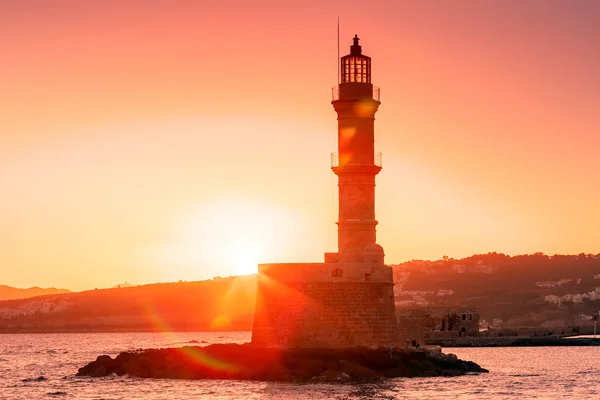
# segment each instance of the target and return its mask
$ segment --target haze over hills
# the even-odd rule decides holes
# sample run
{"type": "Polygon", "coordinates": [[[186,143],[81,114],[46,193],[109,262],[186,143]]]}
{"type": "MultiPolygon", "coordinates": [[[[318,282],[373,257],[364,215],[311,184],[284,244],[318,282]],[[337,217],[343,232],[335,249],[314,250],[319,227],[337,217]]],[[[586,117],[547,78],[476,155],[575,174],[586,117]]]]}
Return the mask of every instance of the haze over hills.
{"type": "Polygon", "coordinates": [[[6,300],[19,299],[24,299],[39,296],[46,295],[67,293],[71,293],[71,291],[67,289],[45,288],[33,287],[25,289],[17,288],[12,287],[4,285],[0,285],[0,301],[6,300]]]}
{"type": "MultiPolygon", "coordinates": [[[[450,258],[434,261],[415,260],[393,266],[395,286],[394,290],[397,307],[446,307],[463,306],[480,308],[482,327],[502,328],[525,327],[569,327],[592,324],[593,313],[600,309],[600,254],[559,255],[549,256],[540,253],[510,257],[503,254],[490,253],[457,260],[450,258]]],[[[256,275],[250,275],[193,282],[165,283],[85,291],[76,293],[52,294],[27,299],[0,301],[0,332],[49,331],[180,331],[251,330],[256,296],[256,275]]]]}
{"type": "Polygon", "coordinates": [[[190,282],[166,283],[93,290],[81,292],[37,297],[29,299],[2,301],[0,305],[0,331],[18,332],[23,331],[43,332],[54,331],[198,331],[221,330],[248,330],[252,326],[256,289],[256,276],[243,277],[217,278],[208,281],[190,282]]]}

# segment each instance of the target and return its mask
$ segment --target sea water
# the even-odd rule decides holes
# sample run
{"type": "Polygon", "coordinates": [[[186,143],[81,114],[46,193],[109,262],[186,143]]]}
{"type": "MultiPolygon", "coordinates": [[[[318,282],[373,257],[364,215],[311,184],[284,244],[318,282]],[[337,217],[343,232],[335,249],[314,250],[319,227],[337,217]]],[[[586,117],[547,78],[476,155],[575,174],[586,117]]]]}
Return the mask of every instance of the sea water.
{"type": "Polygon", "coordinates": [[[250,332],[228,332],[224,333],[111,333],[63,334],[0,334],[0,399],[215,399],[460,399],[562,399],[567,398],[600,399],[600,347],[528,347],[456,348],[443,350],[466,360],[471,360],[490,370],[490,374],[468,375],[459,377],[415,378],[398,378],[374,384],[356,384],[292,383],[202,380],[160,380],[113,376],[102,378],[74,377],[78,369],[102,354],[114,356],[123,351],[145,348],[179,347],[186,345],[202,346],[214,343],[244,343],[250,340],[250,332]]]}

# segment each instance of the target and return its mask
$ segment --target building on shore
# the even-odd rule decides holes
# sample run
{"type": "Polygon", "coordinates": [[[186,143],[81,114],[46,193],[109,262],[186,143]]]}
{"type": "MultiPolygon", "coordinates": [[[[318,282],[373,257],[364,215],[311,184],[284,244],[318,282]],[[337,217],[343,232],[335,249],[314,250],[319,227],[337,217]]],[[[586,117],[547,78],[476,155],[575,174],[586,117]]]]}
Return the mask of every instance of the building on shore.
{"type": "Polygon", "coordinates": [[[399,308],[396,310],[397,320],[397,324],[399,328],[399,341],[404,345],[411,347],[423,346],[428,339],[444,338],[445,339],[463,337],[474,337],[479,336],[480,313],[478,308],[456,307],[411,307],[409,308],[399,308]]]}

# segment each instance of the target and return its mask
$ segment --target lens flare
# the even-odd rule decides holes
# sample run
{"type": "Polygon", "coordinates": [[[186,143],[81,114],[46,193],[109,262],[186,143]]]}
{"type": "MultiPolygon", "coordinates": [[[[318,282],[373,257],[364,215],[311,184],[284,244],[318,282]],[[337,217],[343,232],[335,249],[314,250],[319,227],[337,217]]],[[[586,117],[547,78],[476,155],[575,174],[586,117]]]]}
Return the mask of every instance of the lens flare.
{"type": "Polygon", "coordinates": [[[203,352],[201,348],[197,347],[184,346],[179,350],[181,355],[182,355],[190,361],[197,365],[200,365],[209,369],[216,371],[225,371],[234,372],[239,371],[241,367],[236,364],[220,360],[207,354],[203,352]]]}
{"type": "MultiPolygon", "coordinates": [[[[283,346],[293,346],[295,342],[302,340],[301,336],[307,331],[303,328],[308,325],[326,323],[323,318],[333,322],[337,320],[335,313],[330,311],[326,304],[321,303],[305,293],[308,285],[280,282],[277,276],[269,276],[267,272],[259,273],[259,280],[255,314],[255,329],[253,333],[253,343],[259,345],[263,343],[278,343],[283,346]],[[277,330],[281,337],[275,337],[275,330],[270,328],[274,326],[286,328],[277,330]],[[288,310],[282,314],[281,309],[288,310]],[[268,303],[264,299],[271,299],[268,303]],[[274,303],[272,299],[278,299],[274,303]]],[[[290,282],[294,282],[294,265],[290,264],[289,274],[284,278],[290,282]]]]}
{"type": "Polygon", "coordinates": [[[376,109],[376,105],[373,101],[369,100],[364,100],[362,101],[357,103],[355,107],[355,112],[357,116],[362,117],[367,117],[371,116],[375,113],[376,109]]]}
{"type": "Polygon", "coordinates": [[[342,166],[349,164],[352,159],[354,153],[350,151],[344,153],[339,156],[339,165],[342,166]]]}
{"type": "Polygon", "coordinates": [[[346,128],[341,128],[339,131],[339,147],[342,148],[346,147],[352,140],[354,137],[356,133],[356,127],[350,127],[346,128]]]}
{"type": "Polygon", "coordinates": [[[210,324],[210,328],[214,330],[226,330],[230,329],[232,325],[231,323],[231,319],[226,315],[220,315],[213,318],[213,319],[210,324]]]}

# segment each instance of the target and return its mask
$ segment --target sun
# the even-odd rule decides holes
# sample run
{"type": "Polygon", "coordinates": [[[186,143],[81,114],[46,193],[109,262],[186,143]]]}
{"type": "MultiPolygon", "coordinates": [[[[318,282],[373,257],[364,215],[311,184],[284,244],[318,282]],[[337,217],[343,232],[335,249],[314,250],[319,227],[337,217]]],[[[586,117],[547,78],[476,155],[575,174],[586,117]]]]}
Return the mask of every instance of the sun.
{"type": "Polygon", "coordinates": [[[235,271],[236,275],[245,275],[256,274],[258,271],[258,263],[253,260],[249,259],[248,260],[244,260],[237,263],[235,267],[235,271]]]}
{"type": "Polygon", "coordinates": [[[248,275],[257,273],[258,269],[258,244],[247,237],[244,237],[243,240],[231,241],[231,251],[230,255],[232,263],[235,269],[234,270],[236,275],[248,275]]]}
{"type": "Polygon", "coordinates": [[[148,252],[146,257],[160,266],[168,265],[174,279],[200,280],[213,276],[236,276],[256,274],[260,263],[268,263],[275,259],[289,259],[295,250],[294,245],[297,240],[298,231],[302,231],[303,223],[297,212],[292,212],[275,204],[235,199],[216,199],[208,204],[191,206],[180,211],[178,218],[174,219],[172,229],[167,231],[170,235],[165,243],[148,252]]]}

